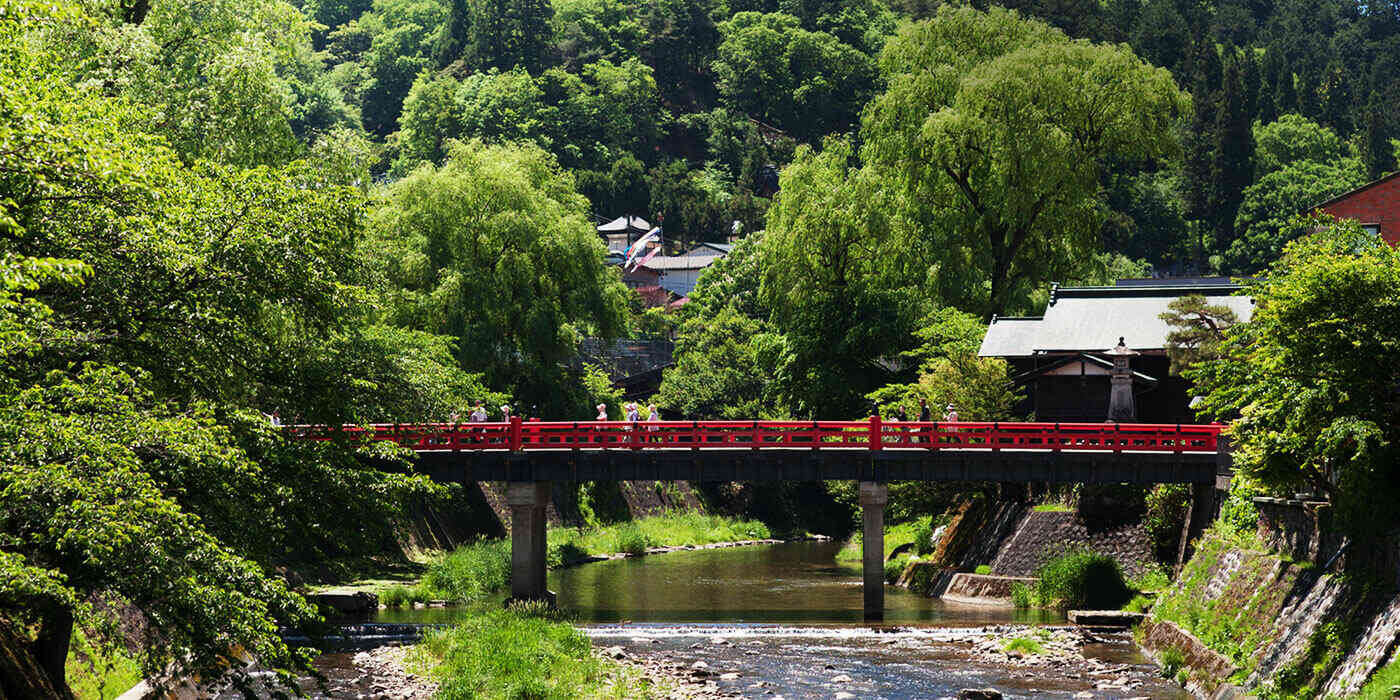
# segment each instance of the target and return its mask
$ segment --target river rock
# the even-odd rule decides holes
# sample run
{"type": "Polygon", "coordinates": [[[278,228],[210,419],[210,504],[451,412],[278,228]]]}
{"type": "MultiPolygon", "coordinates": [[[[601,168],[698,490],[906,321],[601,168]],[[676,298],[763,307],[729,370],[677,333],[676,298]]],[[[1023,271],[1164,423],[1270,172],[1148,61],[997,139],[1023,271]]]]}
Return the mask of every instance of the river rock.
{"type": "Polygon", "coordinates": [[[834,699],[837,700],[853,700],[858,697],[854,694],[847,692],[843,691],[835,694],[834,699]]]}
{"type": "Polygon", "coordinates": [[[1001,692],[992,688],[976,689],[966,688],[959,691],[958,696],[959,700],[1002,700],[1003,696],[1001,692]]]}
{"type": "Polygon", "coordinates": [[[834,677],[829,681],[832,683],[848,683],[853,680],[850,676],[845,674],[841,674],[834,677]]]}
{"type": "Polygon", "coordinates": [[[741,674],[737,672],[727,672],[729,673],[724,673],[719,676],[719,679],[723,681],[731,681],[739,679],[741,676],[741,674]]]}
{"type": "Polygon", "coordinates": [[[623,659],[627,657],[626,653],[621,646],[612,646],[603,650],[603,655],[613,659],[623,659]]]}

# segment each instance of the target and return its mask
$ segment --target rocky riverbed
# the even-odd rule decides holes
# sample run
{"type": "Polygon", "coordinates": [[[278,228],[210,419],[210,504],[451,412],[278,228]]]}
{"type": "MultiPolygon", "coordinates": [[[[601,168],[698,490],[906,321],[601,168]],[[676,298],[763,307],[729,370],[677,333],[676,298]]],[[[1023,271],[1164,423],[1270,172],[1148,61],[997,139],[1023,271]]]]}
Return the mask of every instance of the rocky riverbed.
{"type": "Polygon", "coordinates": [[[1138,654],[1126,634],[1099,635],[1072,628],[1000,626],[966,629],[912,628],[786,628],[763,626],[716,629],[649,626],[631,632],[623,625],[589,629],[603,656],[634,666],[658,683],[672,683],[675,698],[745,698],[802,697],[879,698],[958,697],[964,690],[995,691],[965,697],[1158,698],[1191,697],[1178,687],[1158,676],[1157,669],[1138,654]]]}

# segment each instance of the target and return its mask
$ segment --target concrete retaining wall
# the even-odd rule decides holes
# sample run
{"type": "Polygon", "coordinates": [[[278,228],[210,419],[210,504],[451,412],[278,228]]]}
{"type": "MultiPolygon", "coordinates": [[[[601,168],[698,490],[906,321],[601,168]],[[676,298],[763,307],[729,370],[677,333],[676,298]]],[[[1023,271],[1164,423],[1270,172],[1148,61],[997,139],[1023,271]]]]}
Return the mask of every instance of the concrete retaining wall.
{"type": "Polygon", "coordinates": [[[1043,512],[1031,511],[1026,515],[1013,535],[1003,543],[991,565],[994,574],[1009,576],[1030,576],[1058,550],[1067,546],[1082,545],[1116,558],[1129,576],[1141,575],[1154,566],[1151,541],[1139,521],[1099,528],[1087,523],[1076,512],[1043,512]]]}
{"type": "Polygon", "coordinates": [[[1033,585],[1039,580],[1035,578],[958,573],[952,576],[946,590],[941,597],[946,600],[965,603],[1008,606],[1012,604],[1012,589],[1015,584],[1033,585]]]}

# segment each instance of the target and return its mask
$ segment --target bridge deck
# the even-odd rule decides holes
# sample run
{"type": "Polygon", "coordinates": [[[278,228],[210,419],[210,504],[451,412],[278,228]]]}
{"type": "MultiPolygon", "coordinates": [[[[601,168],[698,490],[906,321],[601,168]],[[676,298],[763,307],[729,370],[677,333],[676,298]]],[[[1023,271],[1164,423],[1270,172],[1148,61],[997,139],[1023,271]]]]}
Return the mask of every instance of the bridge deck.
{"type": "Polygon", "coordinates": [[[677,480],[704,481],[845,480],[878,481],[986,481],[1076,483],[1214,483],[1218,455],[1205,453],[958,449],[954,450],[890,449],[875,451],[864,449],[745,449],[703,450],[652,448],[644,450],[539,450],[517,453],[502,451],[457,452],[444,450],[418,452],[418,469],[438,480],[454,482],[492,481],[677,480]]]}

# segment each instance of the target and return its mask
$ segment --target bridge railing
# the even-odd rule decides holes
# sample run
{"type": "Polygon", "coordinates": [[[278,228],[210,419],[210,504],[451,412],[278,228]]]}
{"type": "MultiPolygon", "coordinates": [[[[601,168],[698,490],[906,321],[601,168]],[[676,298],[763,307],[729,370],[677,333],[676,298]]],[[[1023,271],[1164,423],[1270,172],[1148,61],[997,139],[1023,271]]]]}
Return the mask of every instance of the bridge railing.
{"type": "MultiPolygon", "coordinates": [[[[733,421],[551,422],[514,418],[508,422],[461,424],[375,425],[340,429],[351,439],[385,440],[416,451],[671,449],[782,449],[1017,450],[1144,452],[1217,452],[1221,425],[986,422],[895,422],[873,417],[865,421],[733,421]]],[[[318,426],[294,426],[287,430],[304,439],[329,439],[334,430],[318,426]]]]}

